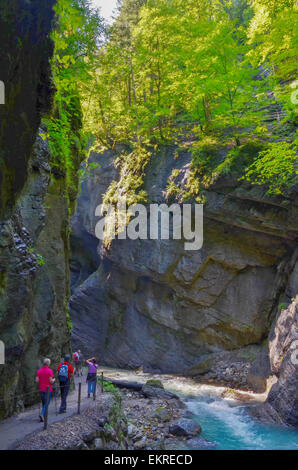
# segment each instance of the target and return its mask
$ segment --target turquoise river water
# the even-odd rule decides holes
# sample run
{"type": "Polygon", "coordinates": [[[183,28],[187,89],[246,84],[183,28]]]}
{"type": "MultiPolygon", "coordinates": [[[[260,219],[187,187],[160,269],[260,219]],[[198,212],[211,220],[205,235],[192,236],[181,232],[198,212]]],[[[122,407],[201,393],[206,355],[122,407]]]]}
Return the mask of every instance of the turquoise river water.
{"type": "Polygon", "coordinates": [[[236,405],[228,402],[222,399],[203,396],[197,398],[190,398],[186,400],[186,404],[189,410],[194,413],[203,430],[201,436],[210,441],[214,441],[218,444],[214,449],[223,450],[247,450],[298,449],[298,431],[277,426],[267,425],[260,423],[250,416],[247,406],[236,405]]]}
{"type": "MultiPolygon", "coordinates": [[[[163,383],[165,388],[178,394],[189,410],[200,424],[202,428],[201,436],[209,441],[218,443],[214,450],[298,450],[298,430],[292,430],[285,427],[266,425],[253,418],[249,412],[249,404],[230,399],[222,398],[224,388],[215,386],[198,384],[191,379],[167,375],[156,375],[106,368],[105,375],[120,379],[141,382],[145,382],[151,378],[159,378],[163,383]]],[[[266,396],[251,394],[251,399],[256,403],[264,401],[266,396]]]]}

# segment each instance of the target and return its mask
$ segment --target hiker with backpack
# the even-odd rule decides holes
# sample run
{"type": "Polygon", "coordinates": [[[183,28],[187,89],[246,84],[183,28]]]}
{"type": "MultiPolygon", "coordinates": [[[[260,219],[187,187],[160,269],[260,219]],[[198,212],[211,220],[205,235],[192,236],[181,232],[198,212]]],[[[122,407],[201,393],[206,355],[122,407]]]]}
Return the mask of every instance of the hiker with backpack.
{"type": "Polygon", "coordinates": [[[36,383],[38,383],[40,395],[42,403],[42,410],[39,416],[41,422],[45,421],[44,420],[44,416],[46,409],[47,405],[49,405],[53,391],[53,385],[55,381],[53,370],[49,368],[51,361],[48,357],[43,360],[43,367],[37,371],[36,379],[36,383]],[[48,404],[47,401],[47,396],[48,386],[49,388],[49,393],[48,404]]]}
{"type": "Polygon", "coordinates": [[[64,413],[66,412],[67,402],[67,397],[70,387],[71,378],[73,375],[73,368],[69,361],[70,361],[70,355],[66,354],[64,358],[64,362],[60,363],[57,369],[58,377],[60,386],[61,398],[61,403],[60,407],[59,414],[64,413]]]}
{"type": "Polygon", "coordinates": [[[88,385],[88,397],[89,399],[92,392],[94,397],[95,395],[97,379],[97,373],[98,365],[96,361],[95,357],[88,359],[86,362],[88,366],[88,372],[86,381],[88,385]]]}

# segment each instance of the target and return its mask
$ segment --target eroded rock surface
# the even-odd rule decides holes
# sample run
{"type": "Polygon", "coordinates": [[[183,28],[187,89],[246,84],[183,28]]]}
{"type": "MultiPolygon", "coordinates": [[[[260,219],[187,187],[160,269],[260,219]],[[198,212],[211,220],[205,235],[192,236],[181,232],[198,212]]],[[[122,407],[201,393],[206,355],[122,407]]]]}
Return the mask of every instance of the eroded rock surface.
{"type": "Polygon", "coordinates": [[[202,430],[200,425],[194,421],[195,420],[185,418],[181,418],[170,425],[169,430],[170,433],[177,436],[182,436],[191,437],[196,436],[200,434],[202,430]]]}
{"type": "MultiPolygon", "coordinates": [[[[95,237],[95,209],[111,181],[118,178],[118,171],[113,164],[117,153],[107,152],[99,156],[93,155],[92,160],[100,162],[101,168],[95,170],[83,184],[76,213],[72,220],[74,249],[71,263],[76,265],[73,294],[70,304],[72,319],[74,324],[73,337],[75,347],[85,350],[87,354],[97,354],[105,364],[116,367],[133,368],[143,367],[158,372],[185,373],[199,380],[226,384],[242,388],[252,387],[259,391],[264,391],[269,367],[260,367],[256,362],[261,352],[268,359],[267,338],[280,302],[288,303],[297,289],[297,281],[291,275],[295,266],[294,253],[297,230],[297,197],[294,192],[287,200],[267,196],[264,189],[249,186],[230,179],[220,180],[206,192],[207,202],[204,208],[204,246],[200,251],[184,251],[184,240],[114,240],[109,251],[95,237]],[[86,269],[96,241],[100,260],[93,259],[98,267],[89,277],[86,269]],[[78,238],[81,244],[81,256],[76,256],[78,238]],[[90,333],[87,339],[85,326],[90,333]],[[77,278],[83,279],[77,286],[77,278]]],[[[154,156],[146,170],[145,186],[150,204],[167,202],[166,185],[173,168],[179,168],[182,180],[189,168],[191,157],[186,151],[175,160],[173,148],[154,156]]]]}
{"type": "Polygon", "coordinates": [[[298,427],[298,328],[298,295],[287,309],[282,310],[277,320],[270,337],[270,357],[272,372],[277,376],[278,380],[271,388],[265,404],[253,410],[254,414],[263,419],[279,423],[280,424],[286,424],[294,427],[298,427]]]}
{"type": "Polygon", "coordinates": [[[56,178],[51,172],[51,157],[46,143],[37,137],[42,116],[51,111],[53,91],[50,66],[50,61],[53,51],[51,36],[54,14],[53,10],[54,0],[43,2],[37,0],[25,1],[11,0],[0,4],[0,61],[1,79],[5,84],[5,105],[0,106],[0,320],[0,338],[5,344],[5,365],[0,365],[0,419],[38,400],[34,378],[41,357],[51,357],[54,367],[63,352],[70,349],[70,335],[66,317],[69,294],[69,222],[68,203],[65,188],[65,180],[62,174],[56,178]]]}
{"type": "Polygon", "coordinates": [[[52,179],[49,170],[50,155],[46,143],[40,138],[35,146],[29,165],[28,179],[17,201],[14,214],[0,224],[0,288],[1,292],[0,307],[0,323],[1,339],[5,344],[5,365],[0,365],[0,416],[5,417],[13,411],[17,404],[28,405],[35,402],[37,395],[34,377],[42,357],[51,357],[54,367],[63,353],[70,350],[70,333],[66,319],[66,306],[69,295],[69,278],[68,255],[69,251],[68,230],[68,204],[63,188],[64,181],[52,179]]]}

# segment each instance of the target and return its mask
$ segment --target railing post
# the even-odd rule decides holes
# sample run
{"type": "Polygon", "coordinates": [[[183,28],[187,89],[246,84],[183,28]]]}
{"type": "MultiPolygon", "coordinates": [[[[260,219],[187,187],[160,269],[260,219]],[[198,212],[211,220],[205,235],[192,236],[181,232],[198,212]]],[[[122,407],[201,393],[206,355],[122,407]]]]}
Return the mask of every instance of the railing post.
{"type": "Polygon", "coordinates": [[[47,428],[48,422],[48,413],[49,399],[50,391],[49,391],[50,389],[48,385],[47,389],[46,402],[46,406],[44,418],[44,430],[48,429],[47,428]]]}
{"type": "Polygon", "coordinates": [[[79,382],[78,387],[78,414],[80,414],[81,400],[81,382],[79,382]]]}
{"type": "Polygon", "coordinates": [[[101,391],[103,394],[104,390],[104,379],[103,372],[101,372],[101,391]]]}

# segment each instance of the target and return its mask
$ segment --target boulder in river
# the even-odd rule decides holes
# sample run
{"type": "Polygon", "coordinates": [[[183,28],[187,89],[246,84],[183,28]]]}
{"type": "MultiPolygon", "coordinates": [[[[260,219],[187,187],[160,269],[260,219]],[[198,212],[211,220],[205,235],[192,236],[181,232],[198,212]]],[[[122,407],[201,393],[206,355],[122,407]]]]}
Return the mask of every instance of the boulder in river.
{"type": "Polygon", "coordinates": [[[195,421],[190,419],[185,418],[181,418],[176,421],[170,425],[169,430],[170,433],[177,436],[185,436],[187,437],[192,436],[196,436],[200,434],[202,430],[201,426],[195,421]]]}
{"type": "Polygon", "coordinates": [[[148,381],[147,379],[146,385],[157,388],[162,389],[164,389],[163,382],[162,384],[161,380],[157,379],[149,379],[148,381]]]}
{"type": "Polygon", "coordinates": [[[145,384],[142,388],[142,392],[145,397],[148,398],[168,399],[179,399],[178,396],[173,393],[157,387],[145,384]]]}

